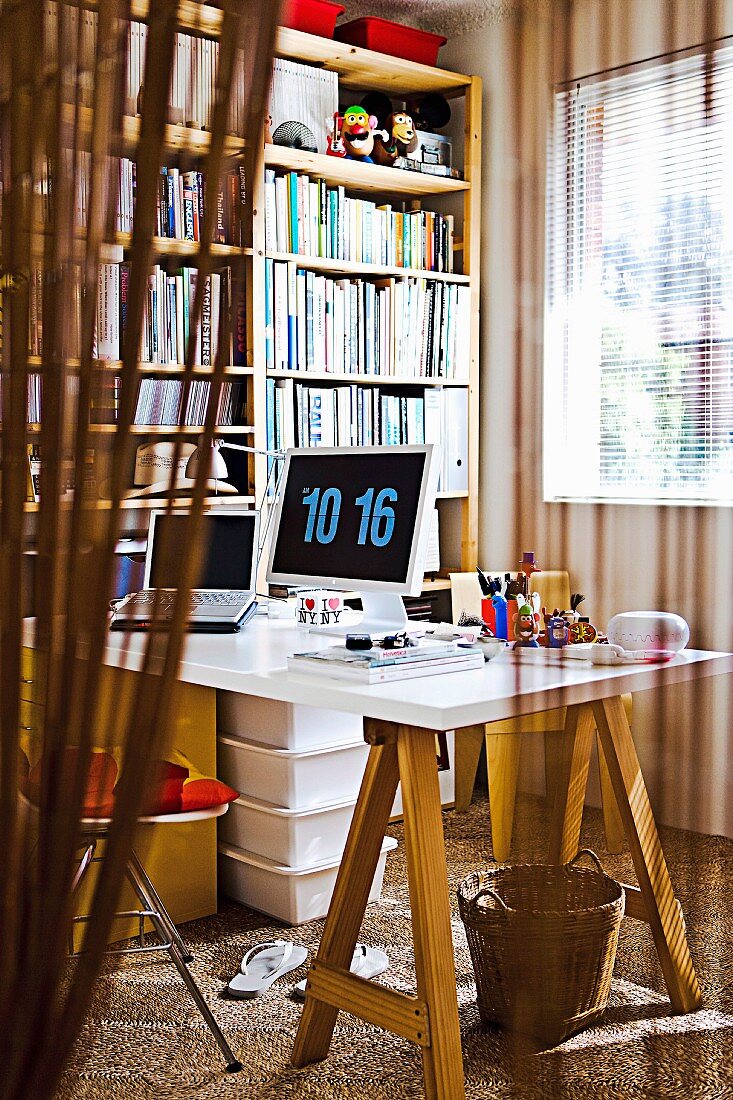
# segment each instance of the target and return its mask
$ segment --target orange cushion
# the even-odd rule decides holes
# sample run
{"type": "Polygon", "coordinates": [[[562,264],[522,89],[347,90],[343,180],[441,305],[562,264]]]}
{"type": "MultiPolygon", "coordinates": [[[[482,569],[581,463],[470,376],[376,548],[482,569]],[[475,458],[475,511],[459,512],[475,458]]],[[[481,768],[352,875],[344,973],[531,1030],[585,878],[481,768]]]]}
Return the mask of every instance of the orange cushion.
{"type": "MultiPolygon", "coordinates": [[[[204,776],[178,750],[170,750],[171,759],[154,761],[149,766],[146,787],[140,813],[147,816],[185,812],[211,808],[234,801],[238,796],[238,792],[215,778],[204,776]]],[[[122,754],[93,750],[90,757],[83,812],[86,817],[110,817],[114,808],[114,797],[119,771],[116,757],[122,754]]],[[[26,755],[22,754],[27,764],[21,768],[23,790],[32,801],[39,802],[41,778],[41,760],[29,769],[26,755]]],[[[78,748],[66,747],[61,768],[63,782],[72,783],[78,764],[78,748]]]]}

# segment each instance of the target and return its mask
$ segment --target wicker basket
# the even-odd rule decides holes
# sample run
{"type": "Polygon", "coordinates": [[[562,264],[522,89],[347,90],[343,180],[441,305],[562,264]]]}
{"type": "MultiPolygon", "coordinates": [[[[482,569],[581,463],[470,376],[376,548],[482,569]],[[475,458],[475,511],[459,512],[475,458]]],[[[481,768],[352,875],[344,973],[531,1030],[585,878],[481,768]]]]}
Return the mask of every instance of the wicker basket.
{"type": "Polygon", "coordinates": [[[597,1020],[607,1005],[625,898],[622,886],[603,872],[599,859],[585,848],[566,866],[520,865],[472,873],[458,887],[458,900],[476,977],[479,1013],[484,1023],[501,1025],[553,1045],[597,1020]],[[586,853],[595,863],[596,869],[575,867],[575,862],[586,853]]]}

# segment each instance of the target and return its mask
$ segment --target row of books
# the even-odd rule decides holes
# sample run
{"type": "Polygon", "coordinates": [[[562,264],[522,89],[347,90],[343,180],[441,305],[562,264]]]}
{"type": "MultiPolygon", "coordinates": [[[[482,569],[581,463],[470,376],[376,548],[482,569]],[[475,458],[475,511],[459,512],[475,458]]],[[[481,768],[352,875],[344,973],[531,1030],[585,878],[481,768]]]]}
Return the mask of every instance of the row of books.
{"type": "Polygon", "coordinates": [[[265,242],[267,250],[350,261],[451,273],[453,269],[453,246],[454,220],[452,215],[441,215],[427,210],[403,211],[393,209],[390,203],[378,206],[375,201],[347,196],[343,186],[329,187],[324,180],[293,172],[278,175],[272,168],[265,171],[265,242]]]}
{"type": "MultiPolygon", "coordinates": [[[[27,482],[26,499],[30,502],[39,502],[41,486],[41,445],[36,442],[27,444],[27,482]]],[[[73,460],[64,457],[61,461],[61,499],[73,499],[75,480],[75,464],[73,460]]],[[[95,448],[88,448],[85,453],[83,468],[83,486],[85,493],[92,493],[96,487],[95,448]]]]}
{"type": "MultiPolygon", "coordinates": [[[[170,275],[157,264],[148,279],[148,295],[144,316],[141,359],[146,362],[164,364],[184,364],[191,330],[191,318],[198,275],[196,268],[184,267],[170,275]]],[[[195,363],[210,367],[215,360],[221,325],[230,315],[232,289],[230,268],[225,268],[206,277],[204,285],[201,320],[196,329],[195,363]]],[[[227,353],[227,362],[231,362],[231,355],[227,353]]]]}
{"type": "MultiPolygon", "coordinates": [[[[197,277],[196,268],[183,267],[170,273],[157,264],[149,276],[147,298],[145,304],[141,359],[145,363],[168,365],[184,365],[197,277]]],[[[227,332],[225,353],[227,365],[243,366],[247,361],[246,301],[245,289],[228,266],[206,277],[203,294],[201,323],[197,326],[194,363],[208,367],[214,364],[221,326],[230,325],[231,311],[235,311],[233,332],[227,332]]],[[[106,263],[100,265],[98,280],[94,356],[101,360],[120,361],[126,319],[130,270],[128,263],[106,263]]],[[[43,276],[40,268],[33,268],[29,282],[29,351],[34,357],[43,355],[43,276]]],[[[79,357],[81,338],[81,283],[72,286],[73,293],[65,319],[67,329],[65,344],[68,357],[79,357]]]]}
{"type": "MultiPolygon", "coordinates": [[[[163,379],[152,377],[141,379],[133,422],[137,425],[177,425],[196,426],[204,423],[212,383],[206,379],[195,379],[189,382],[188,391],[184,393],[184,381],[180,379],[163,379]]],[[[91,422],[95,424],[115,424],[118,420],[121,380],[120,376],[110,371],[95,376],[91,406],[91,422]]],[[[247,391],[246,382],[224,380],[221,385],[215,424],[221,427],[243,423],[245,418],[247,391]]],[[[39,424],[42,418],[42,374],[35,372],[28,374],[27,421],[32,424],[39,424]]]]}
{"type": "Polygon", "coordinates": [[[265,262],[265,350],[267,367],[276,370],[309,370],[391,376],[460,379],[468,379],[470,350],[470,292],[467,286],[416,278],[388,278],[374,281],[328,277],[298,268],[295,262],[274,261],[268,258],[265,262]]]}
{"type": "MultiPolygon", "coordinates": [[[[181,172],[176,168],[162,167],[160,177],[156,208],[156,233],[163,237],[197,242],[201,240],[205,213],[205,178],[202,172],[181,172]]],[[[217,196],[217,214],[214,232],[214,240],[219,243],[243,246],[243,213],[246,196],[244,166],[240,165],[237,169],[228,172],[219,186],[217,196]]]]}
{"type": "MultiPolygon", "coordinates": [[[[182,379],[171,379],[146,378],[141,380],[134,419],[136,425],[175,425],[198,426],[204,423],[211,390],[211,381],[200,379],[191,381],[186,393],[182,379]]],[[[223,381],[221,388],[216,417],[217,426],[229,426],[243,422],[246,403],[246,384],[242,382],[223,381]]]]}
{"type": "MultiPolygon", "coordinates": [[[[160,179],[156,203],[156,236],[172,239],[200,241],[203,228],[205,205],[205,178],[203,173],[196,171],[181,172],[177,167],[162,166],[160,170],[160,179]]],[[[217,243],[241,246],[243,242],[243,210],[245,199],[244,167],[240,165],[224,174],[218,186],[216,218],[212,238],[217,243]]],[[[133,229],[137,190],[137,164],[128,158],[109,157],[108,167],[112,183],[117,192],[114,227],[117,232],[131,234],[133,229]]],[[[91,167],[90,151],[64,149],[61,154],[67,162],[65,168],[68,178],[74,181],[75,194],[74,221],[77,226],[86,227],[88,223],[91,167]]],[[[53,170],[46,158],[38,186],[42,202],[42,216],[46,222],[50,219],[50,198],[54,190],[53,170]]]]}
{"type": "Polygon", "coordinates": [[[468,487],[467,473],[468,395],[467,389],[430,387],[417,393],[387,392],[380,386],[351,384],[335,386],[308,385],[291,379],[269,379],[267,383],[267,416],[268,448],[285,449],[293,447],[390,445],[432,443],[441,444],[442,462],[439,487],[442,491],[466,491],[468,487]]]}
{"type": "Polygon", "coordinates": [[[273,63],[273,71],[268,108],[270,136],[275,144],[289,144],[287,140],[280,141],[280,137],[287,138],[289,128],[295,127],[300,140],[300,147],[326,154],[334,116],[338,109],[338,75],[335,71],[304,64],[287,59],[276,58],[273,63]]]}
{"type": "MultiPolygon", "coordinates": [[[[199,36],[176,33],[173,67],[169,98],[168,121],[203,128],[210,128],[216,95],[216,83],[219,59],[219,42],[199,36]]],[[[94,103],[94,80],[97,49],[98,15],[96,11],[64,3],[64,39],[79,43],[78,87],[82,106],[92,107],[94,103]]],[[[124,108],[126,113],[134,115],[139,111],[144,77],[146,51],[149,29],[146,23],[131,20],[128,30],[126,83],[124,108]]],[[[244,135],[247,119],[247,83],[244,71],[244,55],[241,51],[236,62],[229,113],[228,130],[235,135],[244,135]]],[[[59,6],[56,0],[46,0],[44,7],[45,33],[40,38],[44,45],[44,59],[48,67],[53,64],[55,44],[59,41],[59,6]]]]}

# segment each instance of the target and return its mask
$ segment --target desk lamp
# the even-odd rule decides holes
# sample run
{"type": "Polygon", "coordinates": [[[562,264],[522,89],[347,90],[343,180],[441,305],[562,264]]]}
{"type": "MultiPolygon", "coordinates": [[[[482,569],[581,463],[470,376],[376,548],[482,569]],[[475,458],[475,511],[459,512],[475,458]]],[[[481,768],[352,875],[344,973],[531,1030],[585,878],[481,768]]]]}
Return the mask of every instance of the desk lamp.
{"type": "MultiPolygon", "coordinates": [[[[229,472],[221,450],[226,449],[241,451],[265,456],[274,460],[270,468],[260,504],[255,506],[260,511],[269,493],[273,470],[277,470],[272,491],[271,502],[273,506],[277,502],[284,467],[282,463],[286,455],[285,451],[273,449],[262,449],[247,445],[230,442],[216,437],[211,444],[209,462],[209,477],[228,491],[234,489],[226,481],[229,472]]],[[[202,448],[200,444],[191,454],[185,468],[186,477],[192,480],[196,478],[202,458],[202,448]]],[[[269,507],[266,522],[260,536],[257,559],[259,563],[269,532],[275,507],[269,507]]]]}

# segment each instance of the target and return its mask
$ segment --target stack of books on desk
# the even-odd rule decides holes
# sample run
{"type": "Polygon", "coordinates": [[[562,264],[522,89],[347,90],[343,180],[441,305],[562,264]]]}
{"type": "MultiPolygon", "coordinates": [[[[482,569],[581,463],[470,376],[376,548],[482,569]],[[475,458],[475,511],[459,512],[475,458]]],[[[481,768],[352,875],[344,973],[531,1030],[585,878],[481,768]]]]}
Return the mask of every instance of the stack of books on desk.
{"type": "Polygon", "coordinates": [[[460,646],[454,641],[438,642],[425,639],[412,646],[399,649],[384,649],[376,647],[363,651],[355,651],[339,645],[320,650],[295,654],[287,659],[289,671],[313,674],[363,683],[372,684],[424,676],[483,668],[483,653],[477,648],[460,646]]]}

